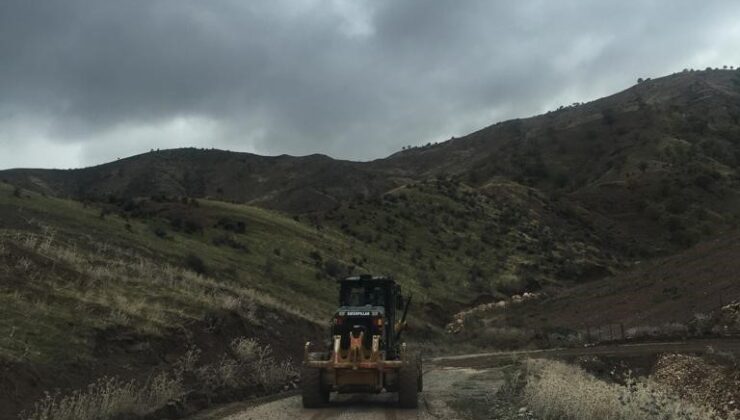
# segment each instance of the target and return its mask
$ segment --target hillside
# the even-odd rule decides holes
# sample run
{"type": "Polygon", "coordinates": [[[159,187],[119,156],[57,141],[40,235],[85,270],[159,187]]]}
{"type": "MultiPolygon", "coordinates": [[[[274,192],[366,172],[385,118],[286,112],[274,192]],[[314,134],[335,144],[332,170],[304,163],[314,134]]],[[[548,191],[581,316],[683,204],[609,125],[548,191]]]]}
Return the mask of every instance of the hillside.
{"type": "Polygon", "coordinates": [[[641,262],[619,274],[566,289],[543,291],[534,299],[517,304],[479,306],[464,317],[464,323],[457,336],[459,340],[483,343],[495,343],[500,346],[550,345],[555,346],[582,345],[589,340],[606,341],[628,339],[671,339],[740,334],[740,283],[736,280],[740,262],[735,256],[740,252],[740,233],[734,231],[704,242],[672,256],[641,262]]]}
{"type": "Polygon", "coordinates": [[[299,359],[305,339],[323,339],[326,319],[336,302],[336,279],[355,273],[391,273],[415,299],[411,316],[412,340],[425,342],[445,340],[443,329],[452,314],[476,302],[559,281],[565,274],[597,276],[613,262],[606,253],[585,245],[590,233],[580,228],[577,221],[558,218],[558,210],[543,204],[539,195],[515,185],[501,185],[507,196],[492,202],[461,184],[436,182],[405,187],[385,194],[381,200],[351,202],[325,214],[324,218],[292,217],[257,207],[205,199],[155,197],[88,203],[48,196],[0,182],[0,354],[4,370],[0,418],[12,418],[51,388],[76,389],[103,376],[146,379],[153,371],[174,367],[193,345],[203,351],[203,360],[216,363],[234,340],[244,336],[271,346],[279,357],[299,359]],[[428,231],[428,223],[444,223],[450,226],[428,231]]]}
{"type": "Polygon", "coordinates": [[[634,268],[616,276],[572,288],[539,305],[536,310],[541,317],[547,314],[553,324],[574,325],[585,322],[582,314],[588,314],[588,322],[594,325],[603,325],[611,323],[623,323],[629,326],[660,326],[671,323],[689,324],[696,316],[709,314],[734,301],[740,301],[740,284],[737,280],[737,274],[740,270],[740,261],[735,257],[740,251],[740,234],[733,232],[703,243],[672,256],[638,264],[634,268]]]}
{"type": "Polygon", "coordinates": [[[391,188],[389,181],[378,177],[369,169],[358,163],[338,161],[322,155],[299,157],[285,156],[269,157],[217,150],[177,149],[152,152],[115,161],[111,163],[77,170],[13,170],[0,172],[0,176],[14,184],[46,194],[83,200],[99,201],[114,197],[182,196],[242,202],[293,212],[302,212],[308,207],[314,210],[330,209],[338,202],[360,194],[372,195],[391,188]]]}
{"type": "MultiPolygon", "coordinates": [[[[70,170],[18,169],[0,171],[0,355],[5,373],[0,381],[0,418],[13,418],[48,389],[77,389],[100,377],[146,378],[153,370],[173,368],[196,345],[209,362],[222,361],[234,340],[244,336],[270,346],[281,359],[300,357],[304,340],[320,337],[336,300],[335,280],[351,273],[392,273],[414,298],[411,339],[429,344],[449,339],[443,328],[461,310],[526,292],[539,292],[549,300],[502,313],[486,314],[485,325],[513,326],[512,339],[481,340],[466,335],[475,344],[505,346],[521,344],[519,327],[576,329],[585,315],[593,322],[638,322],[644,317],[667,322],[703,309],[702,293],[736,292],[729,268],[717,274],[711,267],[731,258],[740,208],[740,72],[718,70],[682,73],[644,82],[612,96],[525,119],[503,122],[444,143],[409,149],[372,162],[347,162],[320,155],[268,157],[217,150],[181,149],[156,151],[89,168],[70,170]]],[[[237,398],[221,389],[208,397],[237,398]]]]}
{"type": "Polygon", "coordinates": [[[533,187],[555,200],[565,200],[588,211],[587,219],[598,229],[611,236],[610,242],[623,246],[626,256],[669,252],[734,225],[738,212],[738,165],[740,157],[740,72],[712,70],[682,73],[643,82],[615,95],[592,102],[574,105],[536,117],[505,122],[491,126],[462,138],[429,147],[400,152],[383,162],[384,167],[399,173],[419,173],[457,177],[474,187],[483,187],[493,180],[504,179],[533,187]]]}
{"type": "Polygon", "coordinates": [[[0,170],[0,179],[45,194],[91,201],[157,196],[207,198],[251,204],[295,214],[323,215],[359,198],[375,198],[402,186],[439,178],[452,180],[485,195],[495,194],[488,186],[512,183],[535,190],[551,203],[562,201],[580,212],[583,219],[599,236],[620,249],[621,258],[670,253],[734,226],[739,207],[737,166],[740,153],[740,72],[726,70],[690,71],[643,82],[620,93],[588,103],[573,105],[538,116],[499,123],[468,135],[439,144],[408,149],[385,158],[369,162],[346,162],[319,155],[264,157],[245,153],[190,149],[155,151],[94,167],[69,171],[29,170],[0,170]]]}

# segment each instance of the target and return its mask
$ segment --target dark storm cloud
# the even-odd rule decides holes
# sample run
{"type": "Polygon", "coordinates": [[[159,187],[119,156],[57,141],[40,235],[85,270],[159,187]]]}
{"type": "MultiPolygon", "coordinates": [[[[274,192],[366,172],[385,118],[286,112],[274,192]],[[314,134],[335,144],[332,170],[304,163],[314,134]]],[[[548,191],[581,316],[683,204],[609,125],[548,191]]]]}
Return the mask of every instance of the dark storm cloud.
{"type": "Polygon", "coordinates": [[[269,153],[305,154],[319,152],[345,158],[366,159],[384,156],[402,146],[459,135],[506,118],[529,115],[563,103],[591,99],[625,87],[638,76],[656,76],[694,66],[740,64],[740,3],[731,0],[702,2],[666,0],[622,2],[584,1],[312,1],[198,1],[194,0],[54,1],[5,0],[0,7],[0,167],[31,165],[70,166],[97,162],[158,147],[192,145],[269,153]]]}

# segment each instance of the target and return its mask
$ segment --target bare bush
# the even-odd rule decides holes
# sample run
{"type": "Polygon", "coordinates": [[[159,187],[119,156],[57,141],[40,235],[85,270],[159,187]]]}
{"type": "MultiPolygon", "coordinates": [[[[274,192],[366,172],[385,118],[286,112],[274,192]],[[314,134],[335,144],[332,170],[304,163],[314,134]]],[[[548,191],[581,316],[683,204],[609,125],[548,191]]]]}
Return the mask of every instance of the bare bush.
{"type": "Polygon", "coordinates": [[[257,347],[256,352],[256,356],[252,364],[252,377],[255,383],[260,384],[266,391],[276,391],[289,380],[297,376],[297,371],[290,360],[280,362],[276,361],[272,353],[272,348],[268,345],[257,347]]]}
{"type": "Polygon", "coordinates": [[[236,311],[241,308],[242,304],[241,299],[238,297],[228,295],[222,297],[222,304],[224,309],[232,311],[236,311]]]}
{"type": "Polygon", "coordinates": [[[239,363],[235,360],[224,355],[218,362],[206,365],[199,368],[195,371],[196,375],[203,383],[207,389],[214,390],[225,388],[235,388],[242,385],[243,376],[239,374],[240,368],[239,363]]]}
{"type": "Polygon", "coordinates": [[[175,371],[177,375],[181,376],[186,373],[195,372],[202,353],[200,349],[195,346],[191,346],[177,361],[175,364],[175,371]]]}
{"type": "Polygon", "coordinates": [[[261,365],[258,369],[255,370],[255,375],[259,383],[267,392],[276,392],[290,380],[295,379],[299,374],[290,360],[279,362],[272,359],[269,363],[261,365]]]}
{"type": "Polygon", "coordinates": [[[233,339],[231,343],[231,347],[234,353],[239,360],[243,362],[249,362],[253,360],[257,357],[257,353],[259,346],[258,342],[255,339],[243,337],[233,339]]]}

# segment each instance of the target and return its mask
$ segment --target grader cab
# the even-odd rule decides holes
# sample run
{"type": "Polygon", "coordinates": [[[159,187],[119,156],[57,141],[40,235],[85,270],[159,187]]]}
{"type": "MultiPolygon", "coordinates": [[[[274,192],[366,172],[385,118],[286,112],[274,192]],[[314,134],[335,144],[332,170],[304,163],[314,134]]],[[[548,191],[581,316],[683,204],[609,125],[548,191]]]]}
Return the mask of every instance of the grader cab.
{"type": "Polygon", "coordinates": [[[307,342],[301,376],[303,406],[309,408],[319,407],[328,403],[332,392],[343,393],[362,393],[397,392],[400,407],[415,408],[418,404],[418,394],[422,387],[422,372],[421,361],[416,352],[409,351],[401,339],[411,301],[410,297],[404,300],[399,286],[391,277],[363,275],[340,280],[339,306],[332,319],[329,351],[313,351],[311,342],[307,342]]]}

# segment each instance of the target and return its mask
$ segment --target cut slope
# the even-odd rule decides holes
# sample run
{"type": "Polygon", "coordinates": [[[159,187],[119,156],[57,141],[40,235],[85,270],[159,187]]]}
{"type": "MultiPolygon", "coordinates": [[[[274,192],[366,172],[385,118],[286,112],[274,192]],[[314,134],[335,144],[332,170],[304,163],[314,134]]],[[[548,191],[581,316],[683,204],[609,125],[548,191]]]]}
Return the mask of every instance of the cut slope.
{"type": "Polygon", "coordinates": [[[554,326],[582,329],[588,326],[597,326],[622,323],[628,326],[659,326],[669,323],[688,323],[697,314],[708,314],[733,301],[740,301],[740,283],[737,276],[740,271],[740,233],[734,232],[700,244],[673,256],[639,264],[625,273],[561,291],[557,296],[541,302],[523,305],[510,311],[512,317],[526,316],[534,324],[541,323],[554,326]]]}

